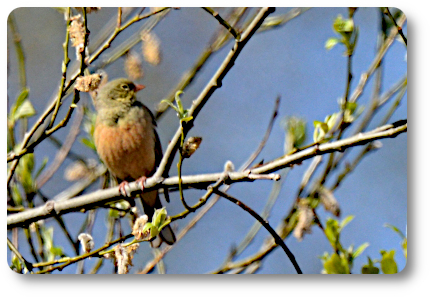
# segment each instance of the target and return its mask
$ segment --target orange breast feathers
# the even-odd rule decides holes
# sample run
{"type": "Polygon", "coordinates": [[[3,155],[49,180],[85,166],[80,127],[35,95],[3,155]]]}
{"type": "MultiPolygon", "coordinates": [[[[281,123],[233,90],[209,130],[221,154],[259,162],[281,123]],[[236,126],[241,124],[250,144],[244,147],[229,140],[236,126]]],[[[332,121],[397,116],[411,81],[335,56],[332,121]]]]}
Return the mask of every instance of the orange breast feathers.
{"type": "Polygon", "coordinates": [[[135,180],[143,176],[150,176],[153,172],[155,168],[155,136],[154,131],[150,125],[145,125],[144,123],[126,124],[110,126],[101,123],[97,123],[94,133],[95,144],[100,157],[113,175],[122,180],[130,181],[135,180]]]}

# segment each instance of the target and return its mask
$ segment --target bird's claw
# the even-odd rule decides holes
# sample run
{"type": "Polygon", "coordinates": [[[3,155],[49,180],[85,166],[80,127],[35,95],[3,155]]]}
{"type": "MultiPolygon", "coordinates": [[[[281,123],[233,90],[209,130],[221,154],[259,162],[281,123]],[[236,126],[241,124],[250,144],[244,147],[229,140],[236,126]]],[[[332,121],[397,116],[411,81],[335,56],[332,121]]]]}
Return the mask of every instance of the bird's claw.
{"type": "Polygon", "coordinates": [[[145,176],[143,176],[136,180],[140,186],[140,190],[141,188],[142,192],[145,188],[145,184],[147,177],[145,176]]]}
{"type": "MultiPolygon", "coordinates": [[[[131,192],[128,190],[130,189],[129,184],[127,181],[122,181],[119,186],[119,191],[121,195],[127,197],[131,197],[131,192]]],[[[147,178],[146,176],[143,176],[135,181],[140,185],[140,189],[143,191],[145,187],[145,183],[147,178]]]]}
{"type": "Polygon", "coordinates": [[[127,197],[131,197],[131,193],[125,188],[128,187],[129,189],[129,184],[127,181],[124,181],[120,183],[119,187],[119,191],[121,195],[127,197]]]}

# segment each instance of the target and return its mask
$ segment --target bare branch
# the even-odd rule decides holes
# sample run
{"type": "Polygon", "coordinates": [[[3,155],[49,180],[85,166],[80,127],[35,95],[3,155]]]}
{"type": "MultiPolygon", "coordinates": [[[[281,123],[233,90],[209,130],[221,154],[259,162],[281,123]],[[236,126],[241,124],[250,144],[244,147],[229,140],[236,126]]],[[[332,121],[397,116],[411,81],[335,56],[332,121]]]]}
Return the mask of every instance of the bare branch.
{"type": "Polygon", "coordinates": [[[216,89],[221,88],[222,80],[233,66],[235,61],[246,44],[260,26],[264,20],[274,9],[266,7],[261,9],[255,18],[243,33],[240,40],[236,40],[236,43],[212,78],[201,93],[193,103],[189,111],[188,115],[193,117],[193,120],[187,122],[182,131],[182,127],[179,127],[168,146],[157,170],[154,176],[158,178],[166,175],[168,172],[173,161],[175,154],[179,147],[180,139],[183,132],[185,137],[187,133],[191,128],[195,119],[207,101],[215,91],[216,89]]]}
{"type": "Polygon", "coordinates": [[[203,9],[213,16],[216,20],[230,32],[235,39],[239,39],[240,37],[240,33],[239,33],[226,21],[219,15],[219,13],[208,7],[203,7],[203,9]]]}
{"type": "Polygon", "coordinates": [[[276,243],[280,245],[283,249],[292,263],[298,274],[302,274],[302,272],[297,262],[296,261],[294,256],[284,242],[279,236],[276,232],[268,223],[268,222],[261,218],[257,213],[242,202],[232,196],[218,190],[215,190],[216,193],[222,197],[225,198],[233,203],[237,205],[250,214],[263,225],[263,226],[273,237],[276,243]]]}
{"type": "MultiPolygon", "coordinates": [[[[295,153],[291,155],[287,155],[258,167],[242,172],[232,172],[228,174],[228,183],[247,181],[264,178],[277,180],[281,176],[269,174],[281,169],[300,163],[315,156],[344,150],[351,147],[363,145],[378,139],[389,138],[395,137],[399,134],[407,131],[407,124],[404,120],[393,124],[380,127],[372,131],[365,133],[361,133],[351,137],[333,142],[311,147],[295,153]]],[[[71,200],[58,202],[49,201],[46,205],[19,213],[9,215],[7,219],[8,230],[15,227],[29,224],[40,219],[44,219],[56,215],[78,211],[84,209],[88,210],[110,202],[117,201],[121,199],[118,195],[119,191],[119,187],[115,187],[104,190],[100,190],[90,194],[81,196],[71,200]]],[[[201,188],[217,181],[224,176],[224,172],[219,173],[183,176],[182,183],[184,186],[201,188]]],[[[178,177],[172,177],[164,179],[154,176],[147,179],[145,185],[145,192],[162,187],[178,187],[178,177]]],[[[140,186],[138,182],[133,182],[129,184],[131,194],[140,192],[140,186]]]]}

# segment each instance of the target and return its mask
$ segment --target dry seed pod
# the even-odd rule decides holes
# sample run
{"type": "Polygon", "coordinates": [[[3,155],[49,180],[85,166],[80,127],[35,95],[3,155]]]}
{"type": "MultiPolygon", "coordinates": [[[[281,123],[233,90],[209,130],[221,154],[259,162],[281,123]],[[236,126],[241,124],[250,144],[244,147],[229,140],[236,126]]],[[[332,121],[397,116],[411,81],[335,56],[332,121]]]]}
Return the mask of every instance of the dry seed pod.
{"type": "Polygon", "coordinates": [[[321,202],[326,210],[330,212],[334,215],[338,217],[340,216],[340,207],[338,202],[331,191],[326,188],[322,186],[321,185],[319,192],[319,197],[321,202]]]}
{"type": "Polygon", "coordinates": [[[145,225],[148,221],[148,216],[146,215],[144,215],[140,217],[136,219],[136,220],[133,227],[132,233],[135,237],[136,241],[137,240],[143,239],[146,236],[148,232],[143,232],[143,229],[145,225]]]}
{"type": "Polygon", "coordinates": [[[80,14],[74,16],[70,18],[71,22],[69,27],[68,29],[71,41],[72,41],[72,46],[76,48],[77,52],[82,52],[84,48],[85,36],[86,33],[84,25],[82,16],[80,14]]]}
{"type": "Polygon", "coordinates": [[[116,263],[118,270],[117,269],[118,274],[127,274],[129,271],[129,266],[132,266],[132,261],[134,254],[139,246],[139,245],[140,244],[136,243],[126,247],[125,247],[120,244],[115,247],[115,257],[116,263]]]}
{"type": "Polygon", "coordinates": [[[127,53],[124,65],[124,70],[128,77],[132,80],[136,80],[141,78],[144,76],[144,72],[142,66],[142,61],[138,54],[135,52],[131,51],[127,53]]]}
{"type": "Polygon", "coordinates": [[[299,214],[298,222],[293,232],[294,237],[295,237],[300,241],[302,240],[305,233],[311,233],[311,228],[314,218],[313,212],[312,210],[307,203],[304,203],[304,201],[300,201],[298,208],[299,214]]]}
{"type": "Polygon", "coordinates": [[[194,136],[196,137],[189,137],[184,144],[182,150],[182,156],[185,158],[189,158],[199,147],[202,141],[202,138],[200,137],[194,136]]]}
{"type": "Polygon", "coordinates": [[[142,44],[142,52],[144,57],[146,61],[152,65],[157,65],[161,62],[161,57],[160,42],[157,36],[153,33],[147,31],[143,31],[141,34],[142,44]]]}
{"type": "Polygon", "coordinates": [[[82,92],[90,92],[96,90],[99,86],[102,79],[102,78],[101,74],[97,73],[93,74],[84,76],[81,76],[76,79],[75,88],[76,89],[82,92]]]}
{"type": "Polygon", "coordinates": [[[93,249],[95,244],[91,235],[86,233],[81,233],[78,237],[78,239],[80,242],[84,253],[88,253],[93,249]]]}

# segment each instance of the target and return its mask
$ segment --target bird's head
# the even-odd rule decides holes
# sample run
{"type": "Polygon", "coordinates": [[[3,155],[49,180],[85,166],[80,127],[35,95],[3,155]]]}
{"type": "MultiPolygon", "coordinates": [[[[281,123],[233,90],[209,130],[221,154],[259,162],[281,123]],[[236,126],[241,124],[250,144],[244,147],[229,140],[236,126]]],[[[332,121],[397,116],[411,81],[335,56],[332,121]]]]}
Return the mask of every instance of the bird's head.
{"type": "Polygon", "coordinates": [[[111,81],[105,84],[98,92],[96,100],[96,106],[107,106],[112,107],[124,105],[125,106],[129,106],[136,101],[136,97],[135,93],[146,87],[142,85],[135,84],[131,81],[125,78],[120,78],[111,81]]]}

